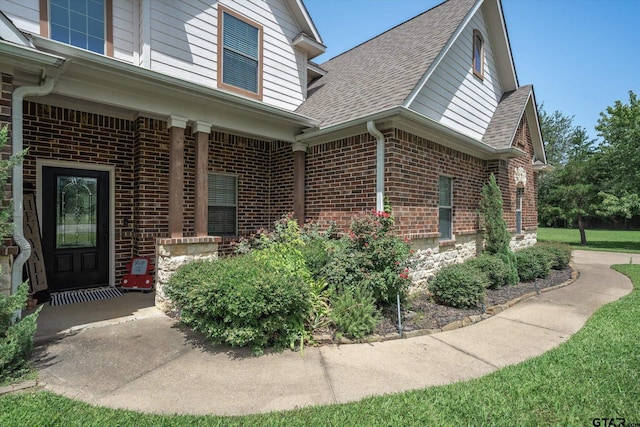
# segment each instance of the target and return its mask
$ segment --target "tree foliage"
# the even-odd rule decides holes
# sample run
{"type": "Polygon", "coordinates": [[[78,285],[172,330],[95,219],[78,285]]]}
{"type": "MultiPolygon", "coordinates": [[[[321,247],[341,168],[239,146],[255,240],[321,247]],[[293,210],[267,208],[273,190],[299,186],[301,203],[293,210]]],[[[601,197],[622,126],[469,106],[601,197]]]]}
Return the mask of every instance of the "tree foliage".
{"type": "Polygon", "coordinates": [[[493,174],[491,174],[489,182],[483,186],[481,194],[480,209],[483,233],[483,237],[485,241],[485,249],[489,254],[504,253],[509,252],[509,244],[511,237],[503,216],[503,205],[502,194],[500,189],[493,174]]]}
{"type": "Polygon", "coordinates": [[[570,225],[577,225],[580,230],[582,244],[586,244],[585,219],[592,217],[604,220],[619,219],[627,220],[640,213],[640,197],[638,193],[640,186],[640,101],[634,93],[629,91],[629,103],[617,101],[602,112],[595,128],[603,139],[599,145],[588,137],[584,128],[572,125],[572,121],[559,112],[549,115],[543,112],[541,116],[541,126],[546,140],[549,159],[553,158],[560,159],[554,172],[542,176],[539,180],[539,222],[550,225],[560,218],[570,225]],[[564,157],[554,152],[560,145],[565,153],[564,157]],[[566,140],[559,137],[568,135],[570,139],[566,140]]]}
{"type": "Polygon", "coordinates": [[[573,124],[574,116],[568,116],[557,110],[552,113],[547,113],[541,104],[539,108],[541,130],[545,141],[545,150],[546,158],[548,163],[556,166],[564,165],[568,160],[571,141],[577,128],[573,124]]]}

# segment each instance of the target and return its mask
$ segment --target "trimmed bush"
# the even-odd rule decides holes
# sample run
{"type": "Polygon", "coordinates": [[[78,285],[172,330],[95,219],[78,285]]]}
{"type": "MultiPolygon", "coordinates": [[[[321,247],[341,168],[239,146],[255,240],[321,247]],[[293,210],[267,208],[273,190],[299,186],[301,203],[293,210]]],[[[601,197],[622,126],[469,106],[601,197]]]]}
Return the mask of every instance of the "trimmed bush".
{"type": "Polygon", "coordinates": [[[380,313],[376,307],[374,299],[369,291],[358,287],[354,287],[345,289],[339,293],[334,292],[331,300],[332,310],[330,315],[338,333],[354,339],[361,339],[373,332],[380,319],[380,313]]]}
{"type": "Polygon", "coordinates": [[[485,295],[485,289],[489,281],[486,274],[478,268],[468,263],[466,264],[454,264],[443,268],[435,274],[434,278],[429,284],[429,289],[437,302],[454,307],[464,308],[482,305],[485,295]]]}
{"type": "MultiPolygon", "coordinates": [[[[472,265],[484,272],[488,278],[487,287],[491,289],[496,289],[508,285],[514,285],[513,281],[515,266],[512,270],[512,265],[503,257],[499,255],[482,254],[468,263],[472,265]]],[[[516,270],[515,274],[516,284],[518,278],[516,270]]]]}
{"type": "Polygon", "coordinates": [[[552,261],[548,252],[539,248],[534,246],[517,251],[515,253],[517,261],[517,268],[520,281],[527,282],[533,281],[537,278],[546,278],[550,272],[552,261]]]}
{"type": "Polygon", "coordinates": [[[169,280],[166,290],[167,294],[179,308],[181,321],[193,329],[203,334],[214,343],[225,343],[232,346],[251,346],[255,354],[261,354],[268,345],[280,350],[287,346],[292,346],[304,336],[304,326],[308,319],[310,311],[310,276],[301,252],[292,245],[278,243],[261,250],[253,251],[248,254],[212,261],[193,262],[180,268],[169,280]]]}
{"type": "Polygon", "coordinates": [[[547,253],[551,261],[551,268],[558,270],[565,268],[569,263],[571,259],[571,250],[570,246],[565,244],[560,243],[548,242],[535,244],[535,247],[547,253]]]}

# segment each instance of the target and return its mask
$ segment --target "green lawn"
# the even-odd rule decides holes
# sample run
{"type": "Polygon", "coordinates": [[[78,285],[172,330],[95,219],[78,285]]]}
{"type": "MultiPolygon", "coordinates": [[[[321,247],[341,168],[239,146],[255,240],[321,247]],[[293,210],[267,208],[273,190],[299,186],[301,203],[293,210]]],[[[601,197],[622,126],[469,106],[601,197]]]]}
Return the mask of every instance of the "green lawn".
{"type": "Polygon", "coordinates": [[[640,253],[640,231],[612,230],[586,230],[587,246],[580,246],[580,237],[578,229],[546,228],[541,228],[538,228],[538,241],[544,241],[561,242],[566,243],[576,249],[615,252],[640,253]]]}
{"type": "Polygon", "coordinates": [[[307,408],[291,411],[243,417],[191,416],[157,416],[91,406],[46,392],[29,392],[0,396],[0,426],[182,426],[186,425],[209,426],[361,426],[384,425],[420,426],[429,425],[479,425],[504,426],[570,425],[582,426],[594,425],[593,418],[625,418],[627,424],[640,423],[640,326],[640,265],[621,265],[614,267],[631,278],[636,288],[631,294],[598,310],[580,331],[565,343],[541,356],[475,380],[399,394],[371,398],[355,403],[307,408]]]}

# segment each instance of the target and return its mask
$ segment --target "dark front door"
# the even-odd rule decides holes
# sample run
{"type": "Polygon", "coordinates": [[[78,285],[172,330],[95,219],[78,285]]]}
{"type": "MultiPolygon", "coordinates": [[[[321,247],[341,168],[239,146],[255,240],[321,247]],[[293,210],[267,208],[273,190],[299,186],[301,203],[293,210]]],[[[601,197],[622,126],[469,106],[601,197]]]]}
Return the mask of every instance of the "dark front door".
{"type": "Polygon", "coordinates": [[[108,191],[109,173],[105,171],[97,171],[65,168],[43,167],[42,182],[42,239],[45,264],[49,286],[52,291],[96,286],[108,283],[109,271],[109,196],[108,191]]]}

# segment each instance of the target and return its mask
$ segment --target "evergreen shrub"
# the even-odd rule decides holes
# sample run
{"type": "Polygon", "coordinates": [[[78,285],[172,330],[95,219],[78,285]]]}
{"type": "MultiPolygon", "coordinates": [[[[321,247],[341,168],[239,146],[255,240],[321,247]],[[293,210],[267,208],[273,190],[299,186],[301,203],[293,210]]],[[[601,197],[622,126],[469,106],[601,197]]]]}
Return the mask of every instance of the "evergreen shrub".
{"type": "Polygon", "coordinates": [[[463,264],[454,264],[443,268],[437,272],[429,284],[429,288],[436,302],[454,307],[465,308],[479,306],[484,302],[485,294],[485,289],[490,281],[485,273],[470,263],[463,264]]]}

